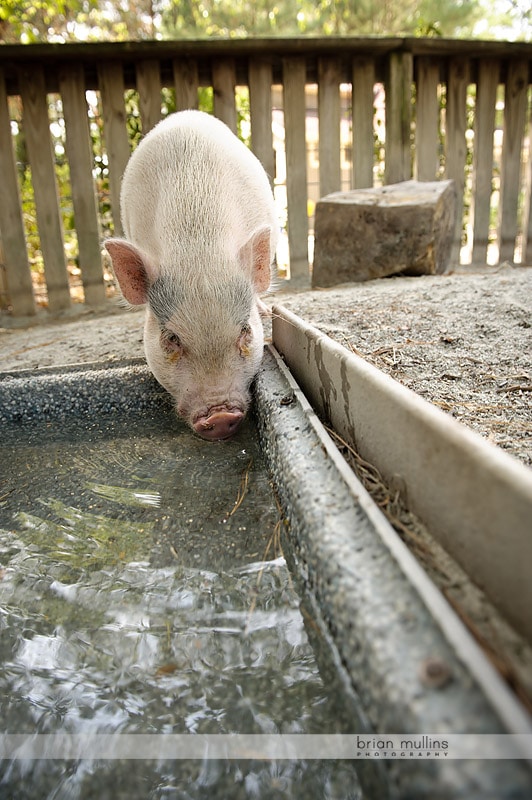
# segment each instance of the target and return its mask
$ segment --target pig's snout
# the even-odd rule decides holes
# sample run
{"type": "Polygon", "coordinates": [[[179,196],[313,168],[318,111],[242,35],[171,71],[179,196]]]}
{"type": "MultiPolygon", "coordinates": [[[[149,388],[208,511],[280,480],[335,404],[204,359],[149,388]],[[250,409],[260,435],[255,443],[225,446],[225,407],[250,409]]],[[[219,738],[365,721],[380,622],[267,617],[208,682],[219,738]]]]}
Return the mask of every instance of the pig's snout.
{"type": "Polygon", "coordinates": [[[205,439],[213,441],[227,439],[234,435],[244,417],[244,412],[236,408],[229,409],[225,407],[216,407],[208,410],[206,414],[200,417],[194,421],[193,426],[194,431],[200,436],[205,439]]]}

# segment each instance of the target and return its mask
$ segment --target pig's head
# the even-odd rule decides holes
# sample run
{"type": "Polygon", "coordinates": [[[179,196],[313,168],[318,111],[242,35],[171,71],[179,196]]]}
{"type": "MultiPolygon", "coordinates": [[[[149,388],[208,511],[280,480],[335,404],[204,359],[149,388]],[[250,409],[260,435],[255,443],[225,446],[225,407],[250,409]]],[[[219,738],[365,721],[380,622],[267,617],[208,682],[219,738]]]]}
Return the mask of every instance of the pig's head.
{"type": "Polygon", "coordinates": [[[148,364],[156,379],[175,399],[177,413],[203,438],[211,440],[227,439],[233,435],[246,414],[250,400],[249,387],[260,365],[263,349],[263,330],[259,312],[258,294],[267,290],[271,281],[270,228],[262,228],[235,254],[216,253],[216,268],[212,268],[212,254],[207,250],[202,254],[201,267],[181,264],[156,264],[136,246],[123,239],[112,239],[105,242],[123,295],[131,305],[147,305],[144,335],[144,345],[148,364]]]}

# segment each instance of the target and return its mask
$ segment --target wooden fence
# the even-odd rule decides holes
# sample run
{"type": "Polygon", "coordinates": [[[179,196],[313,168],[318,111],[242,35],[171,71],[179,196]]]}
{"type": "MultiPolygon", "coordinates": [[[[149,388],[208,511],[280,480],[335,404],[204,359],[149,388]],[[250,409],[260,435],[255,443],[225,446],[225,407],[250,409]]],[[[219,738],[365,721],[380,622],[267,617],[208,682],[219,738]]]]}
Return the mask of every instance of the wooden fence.
{"type": "Polygon", "coordinates": [[[485,264],[490,247],[499,261],[532,262],[532,181],[530,89],[532,74],[532,44],[424,39],[331,37],[324,39],[256,39],[221,41],[180,41],[55,45],[0,45],[0,159],[1,307],[16,317],[35,314],[36,300],[28,247],[28,213],[21,203],[21,164],[17,138],[23,134],[32,186],[48,307],[52,313],[69,307],[72,301],[65,244],[65,222],[59,206],[57,151],[51,131],[50,107],[60,108],[61,118],[54,121],[63,131],[77,244],[76,263],[80,270],[85,304],[96,306],[106,301],[102,258],[102,202],[96,191],[96,174],[105,172],[114,232],[120,234],[119,199],[120,181],[132,147],[126,116],[126,92],[136,89],[142,134],[157,123],[168,106],[177,109],[197,107],[200,87],[212,87],[213,112],[236,131],[239,92],[248,92],[251,145],[286,200],[290,279],[304,281],[309,275],[309,234],[312,230],[312,203],[319,197],[339,189],[369,187],[380,181],[391,183],[415,177],[421,181],[452,177],[458,186],[459,207],[453,259],[485,264]],[[92,93],[100,113],[105,153],[96,155],[88,97],[92,93]],[[278,147],[281,140],[284,163],[280,168],[278,147]],[[13,118],[13,106],[20,108],[20,120],[13,118]],[[161,105],[163,89],[169,102],[161,105]]]}

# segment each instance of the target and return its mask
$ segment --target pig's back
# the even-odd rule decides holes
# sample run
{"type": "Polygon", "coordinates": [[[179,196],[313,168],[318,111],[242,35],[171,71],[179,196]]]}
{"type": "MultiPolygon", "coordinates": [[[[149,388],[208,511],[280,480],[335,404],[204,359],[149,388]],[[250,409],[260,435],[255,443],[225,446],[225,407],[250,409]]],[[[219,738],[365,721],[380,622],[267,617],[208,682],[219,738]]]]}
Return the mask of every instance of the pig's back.
{"type": "Polygon", "coordinates": [[[122,187],[122,218],[127,237],[159,261],[170,246],[180,249],[192,240],[206,237],[232,242],[235,247],[241,246],[253,231],[265,224],[272,225],[272,239],[276,237],[277,227],[276,213],[268,178],[256,157],[216,118],[199,111],[187,111],[172,115],[153,129],[140,144],[127,166],[122,187]]]}

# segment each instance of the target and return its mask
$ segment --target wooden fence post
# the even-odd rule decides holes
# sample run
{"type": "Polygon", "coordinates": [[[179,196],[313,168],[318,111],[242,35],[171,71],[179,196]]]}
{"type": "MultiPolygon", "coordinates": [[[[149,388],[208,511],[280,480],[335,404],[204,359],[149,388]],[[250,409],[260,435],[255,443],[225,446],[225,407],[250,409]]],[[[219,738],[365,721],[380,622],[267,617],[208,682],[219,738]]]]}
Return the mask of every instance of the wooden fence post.
{"type": "Polygon", "coordinates": [[[15,316],[35,315],[35,306],[33,294],[31,272],[27,252],[22,214],[20,193],[18,184],[6,89],[3,70],[0,70],[0,173],[2,177],[2,189],[0,193],[0,230],[5,261],[8,300],[15,316]]]}
{"type": "Polygon", "coordinates": [[[122,177],[130,156],[130,145],[127,132],[124,98],[125,89],[122,64],[110,62],[98,65],[98,80],[102,105],[102,113],[104,125],[103,133],[108,161],[110,197],[114,228],[114,235],[123,237],[123,231],[120,214],[120,192],[122,177]]]}
{"type": "Polygon", "coordinates": [[[176,111],[198,108],[198,90],[199,86],[198,67],[197,62],[192,59],[184,59],[181,58],[173,60],[172,64],[173,70],[176,104],[176,111]]]}
{"type": "Polygon", "coordinates": [[[473,236],[472,264],[485,264],[487,260],[487,253],[489,241],[490,213],[493,173],[494,134],[497,91],[500,74],[500,63],[492,59],[480,61],[478,65],[475,117],[474,151],[473,158],[473,180],[470,219],[473,236]]]}
{"type": "Polygon", "coordinates": [[[140,114],[142,122],[142,132],[145,136],[161,119],[161,90],[160,61],[153,59],[148,59],[139,62],[136,68],[137,89],[139,94],[139,98],[140,114]]]}
{"type": "Polygon", "coordinates": [[[390,184],[410,179],[412,174],[412,149],[411,136],[412,114],[413,56],[408,52],[392,52],[389,56],[386,85],[386,144],[385,167],[385,183],[390,184]]]}
{"type": "Polygon", "coordinates": [[[469,62],[461,57],[450,61],[447,79],[446,112],[446,145],[445,149],[446,157],[446,177],[455,181],[457,203],[456,208],[456,224],[451,259],[455,263],[460,263],[460,258],[464,204],[466,153],[466,136],[467,122],[466,113],[467,91],[469,83],[469,62]]]}
{"type": "Polygon", "coordinates": [[[508,72],[506,82],[504,116],[504,132],[501,171],[501,183],[499,209],[499,261],[513,262],[518,230],[518,209],[521,157],[524,134],[527,105],[528,81],[528,62],[523,60],[511,60],[508,65],[508,72]]]}
{"type": "Polygon", "coordinates": [[[318,103],[319,125],[319,192],[321,197],[341,189],[341,147],[340,124],[340,89],[341,77],[340,66],[337,59],[331,58],[320,58],[318,64],[318,103]]]}
{"type": "Polygon", "coordinates": [[[374,98],[375,76],[375,64],[373,59],[356,57],[353,61],[352,68],[352,139],[353,189],[373,187],[374,149],[374,98]]]}
{"type": "Polygon", "coordinates": [[[50,129],[44,72],[30,66],[19,68],[19,83],[23,106],[23,124],[31,167],[32,182],[34,190],[38,229],[44,266],[48,296],[48,304],[50,311],[58,311],[69,307],[71,302],[63,238],[63,233],[58,200],[58,194],[50,129]]]}
{"type": "Polygon", "coordinates": [[[79,266],[81,270],[85,302],[91,306],[105,303],[105,288],[103,278],[98,211],[93,176],[93,159],[86,99],[84,75],[82,65],[74,64],[60,71],[60,87],[66,131],[66,149],[70,171],[75,224],[79,253],[79,266]]]}
{"type": "Polygon", "coordinates": [[[258,61],[254,59],[249,64],[249,80],[251,136],[252,150],[261,162],[273,185],[275,174],[275,157],[273,145],[272,124],[272,68],[270,63],[258,61]]]}
{"type": "MultiPolygon", "coordinates": [[[[523,226],[523,240],[522,257],[521,261],[522,265],[527,265],[532,266],[532,152],[529,152],[524,205],[523,226]]],[[[532,144],[532,109],[531,111],[528,134],[529,140],[532,144]]]]}
{"type": "Polygon", "coordinates": [[[236,134],[237,132],[237,116],[235,100],[236,73],[234,60],[230,59],[222,59],[214,63],[212,71],[214,102],[214,115],[227,124],[230,129],[236,134]]]}
{"type": "Polygon", "coordinates": [[[305,122],[306,110],[305,90],[306,84],[306,61],[304,57],[293,57],[283,59],[283,99],[287,172],[287,207],[290,265],[290,280],[304,284],[309,283],[308,244],[307,179],[305,122]]]}
{"type": "Polygon", "coordinates": [[[440,73],[439,63],[431,58],[422,57],[417,62],[417,72],[415,145],[415,173],[418,181],[435,181],[439,171],[439,123],[440,107],[438,93],[440,73]]]}

